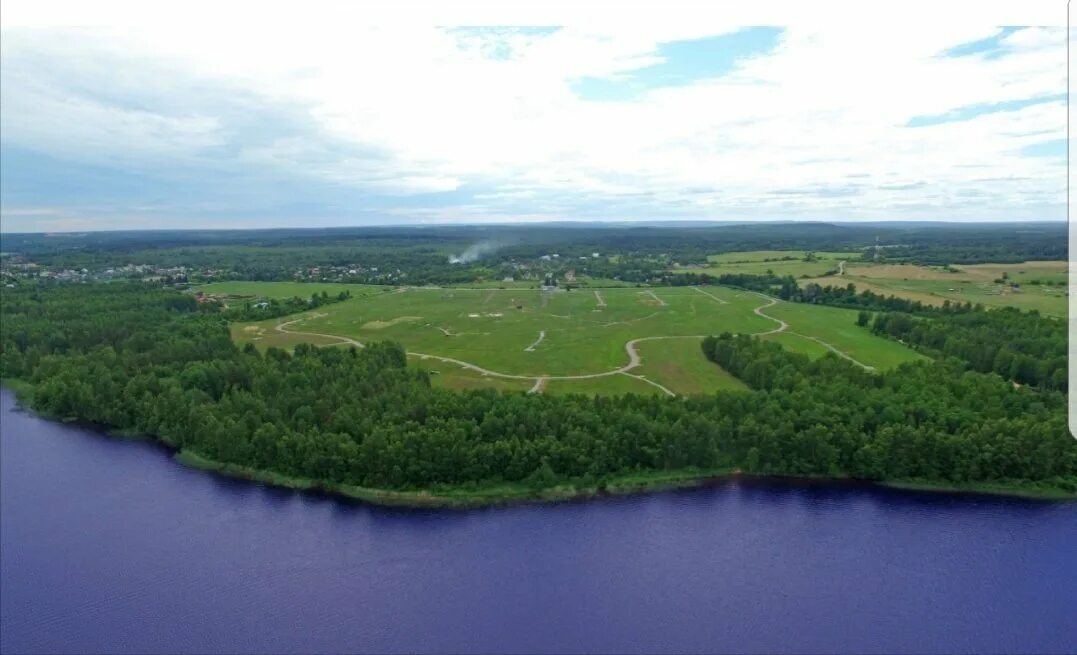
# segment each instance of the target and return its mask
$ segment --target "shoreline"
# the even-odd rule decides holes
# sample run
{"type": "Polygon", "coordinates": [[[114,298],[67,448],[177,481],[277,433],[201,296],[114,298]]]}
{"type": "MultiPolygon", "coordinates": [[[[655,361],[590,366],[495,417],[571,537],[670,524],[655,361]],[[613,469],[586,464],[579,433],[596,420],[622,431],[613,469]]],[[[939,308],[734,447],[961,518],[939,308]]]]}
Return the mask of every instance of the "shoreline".
{"type": "Polygon", "coordinates": [[[957,483],[929,480],[860,480],[849,477],[801,476],[774,474],[747,474],[737,468],[692,469],[640,472],[611,477],[602,485],[578,486],[569,482],[541,489],[510,483],[493,484],[488,486],[439,487],[417,490],[396,490],[365,487],[290,476],[249,466],[216,461],[189,449],[178,449],[156,436],[136,434],[132,431],[50,417],[33,410],[28,401],[32,393],[32,385],[22,380],[2,379],[0,385],[15,396],[18,407],[46,420],[68,423],[94,430],[114,439],[151,441],[168,450],[173,460],[188,467],[232,478],[289,489],[326,494],[341,499],[391,507],[445,509],[466,509],[524,504],[564,502],[686,488],[713,486],[738,481],[781,482],[797,485],[823,484],[872,487],[903,491],[967,495],[984,495],[1004,498],[1062,502],[1077,501],[1077,491],[1069,491],[1049,484],[1023,483],[957,483]]]}
{"type": "Polygon", "coordinates": [[[709,487],[737,482],[784,483],[792,486],[829,485],[941,494],[993,496],[1003,498],[1060,502],[1077,501],[1077,493],[1053,487],[1010,485],[996,483],[966,484],[912,480],[872,481],[847,477],[797,476],[770,474],[749,474],[735,468],[725,468],[702,470],[685,469],[665,471],[643,472],[610,478],[604,485],[576,487],[571,482],[540,490],[510,483],[472,488],[434,488],[423,490],[393,490],[332,483],[288,476],[247,466],[218,462],[189,450],[175,451],[173,459],[186,466],[232,478],[302,491],[321,493],[340,498],[385,506],[413,508],[469,509],[524,504],[565,502],[680,489],[709,487]]]}

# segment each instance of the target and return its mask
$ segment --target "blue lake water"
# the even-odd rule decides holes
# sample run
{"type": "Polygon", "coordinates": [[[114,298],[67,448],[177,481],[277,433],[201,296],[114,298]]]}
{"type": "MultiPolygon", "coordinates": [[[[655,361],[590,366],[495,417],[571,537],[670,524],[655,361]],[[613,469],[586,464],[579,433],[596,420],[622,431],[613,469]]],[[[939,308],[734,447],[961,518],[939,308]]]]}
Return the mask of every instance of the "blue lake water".
{"type": "Polygon", "coordinates": [[[898,492],[867,487],[741,482],[709,488],[571,503],[462,511],[417,511],[377,508],[229,480],[180,466],[154,444],[113,440],[93,431],[44,421],[14,408],[13,396],[5,389],[0,400],[0,650],[7,652],[334,652],[348,651],[529,652],[1076,652],[1077,643],[1077,505],[956,495],[898,492]]]}

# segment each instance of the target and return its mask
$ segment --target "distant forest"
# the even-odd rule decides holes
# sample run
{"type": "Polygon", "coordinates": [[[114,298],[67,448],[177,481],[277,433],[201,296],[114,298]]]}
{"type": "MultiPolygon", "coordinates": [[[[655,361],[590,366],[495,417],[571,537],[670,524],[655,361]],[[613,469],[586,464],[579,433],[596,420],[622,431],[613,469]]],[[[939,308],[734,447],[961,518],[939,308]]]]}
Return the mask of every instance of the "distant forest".
{"type": "Polygon", "coordinates": [[[478,278],[497,279],[511,270],[506,263],[533,260],[554,252],[560,256],[560,268],[574,268],[578,274],[640,282],[661,282],[672,265],[701,265],[710,254],[763,249],[787,249],[829,251],[858,251],[864,259],[874,259],[876,242],[883,260],[938,265],[1066,259],[1066,224],[1045,222],[1022,224],[833,224],[827,223],[705,224],[679,227],[578,224],[550,224],[531,226],[436,226],[210,231],[111,232],[79,234],[4,234],[1,249],[6,258],[19,257],[50,267],[98,270],[135,263],[213,271],[216,279],[295,280],[296,271],[319,267],[362,267],[341,281],[377,283],[440,284],[467,282],[478,278]],[[450,257],[482,243],[481,257],[462,263],[450,263],[450,257]],[[591,256],[617,254],[616,261],[591,256]]]}

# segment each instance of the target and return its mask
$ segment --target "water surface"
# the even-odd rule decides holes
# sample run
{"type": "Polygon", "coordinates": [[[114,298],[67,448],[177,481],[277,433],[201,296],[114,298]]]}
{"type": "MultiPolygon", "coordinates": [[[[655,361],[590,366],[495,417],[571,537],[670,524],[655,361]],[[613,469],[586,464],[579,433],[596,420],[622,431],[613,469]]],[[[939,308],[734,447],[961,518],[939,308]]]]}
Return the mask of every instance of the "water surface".
{"type": "Polygon", "coordinates": [[[466,511],[422,511],[377,508],[239,482],[182,467],[154,444],[113,440],[94,431],[53,423],[14,409],[13,396],[5,389],[0,400],[0,651],[14,652],[271,652],[308,651],[575,652],[1077,652],[1077,504],[893,491],[852,486],[737,483],[711,488],[571,503],[466,511]]]}

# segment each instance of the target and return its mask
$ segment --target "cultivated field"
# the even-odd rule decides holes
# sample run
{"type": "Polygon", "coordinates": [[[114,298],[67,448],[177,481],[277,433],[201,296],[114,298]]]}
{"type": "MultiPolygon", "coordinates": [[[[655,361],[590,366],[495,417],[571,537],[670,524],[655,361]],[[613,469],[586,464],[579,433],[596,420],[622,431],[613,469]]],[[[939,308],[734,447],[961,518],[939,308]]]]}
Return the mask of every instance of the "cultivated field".
{"type": "Polygon", "coordinates": [[[942,305],[946,301],[980,303],[988,307],[1014,307],[1024,310],[1037,310],[1046,315],[1064,317],[1067,313],[1067,264],[1063,261],[1030,261],[1021,263],[957,265],[948,270],[940,266],[924,266],[913,264],[878,264],[861,261],[861,252],[814,252],[816,261],[802,261],[807,251],[751,251],[708,256],[711,266],[704,268],[676,268],[673,272],[717,275],[741,273],[758,275],[769,272],[782,276],[787,275],[824,285],[845,285],[853,282],[858,291],[869,290],[882,295],[892,295],[936,306],[942,305]]]}
{"type": "Polygon", "coordinates": [[[1010,306],[1025,310],[1035,309],[1046,315],[1065,317],[1067,313],[1066,261],[1031,261],[1022,263],[962,265],[955,266],[956,272],[951,272],[939,267],[928,267],[909,264],[879,264],[846,263],[844,276],[833,276],[812,280],[822,284],[855,284],[858,290],[871,290],[877,293],[902,297],[940,306],[945,300],[961,302],[981,303],[989,307],[1010,306]],[[1007,283],[997,282],[1005,275],[1007,283]],[[1017,283],[1014,288],[1009,282],[1017,283]]]}
{"type": "MultiPolygon", "coordinates": [[[[302,341],[324,346],[390,339],[403,344],[414,364],[431,370],[434,384],[456,389],[489,388],[547,393],[617,394],[625,393],[689,394],[743,388],[740,382],[703,358],[699,345],[701,336],[726,332],[757,334],[779,339],[790,348],[818,357],[832,350],[868,367],[885,368],[920,357],[913,351],[855,326],[856,312],[780,302],[755,293],[719,287],[659,287],[545,292],[533,289],[401,288],[327,305],[299,315],[233,326],[232,333],[237,342],[289,348],[302,341]]],[[[271,297],[285,291],[268,288],[281,283],[245,283],[267,287],[244,288],[253,295],[271,297]]],[[[289,289],[285,295],[308,295],[289,289]]]]}

